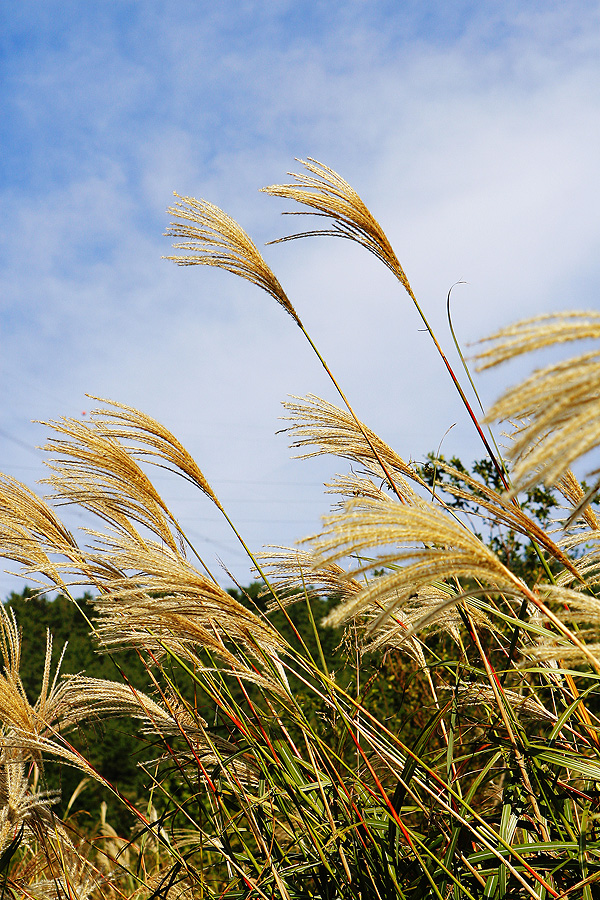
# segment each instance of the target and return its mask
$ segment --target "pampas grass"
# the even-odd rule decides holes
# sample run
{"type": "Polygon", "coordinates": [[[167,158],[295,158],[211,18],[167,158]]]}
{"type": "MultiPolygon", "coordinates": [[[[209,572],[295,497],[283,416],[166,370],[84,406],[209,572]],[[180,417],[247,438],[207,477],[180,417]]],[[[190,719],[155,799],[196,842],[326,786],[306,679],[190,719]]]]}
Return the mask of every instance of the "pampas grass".
{"type": "MultiPolygon", "coordinates": [[[[519,897],[594,900],[600,880],[600,842],[597,813],[600,780],[599,521],[593,506],[598,484],[582,485],[569,467],[598,446],[598,351],[547,367],[509,390],[489,412],[488,420],[525,417],[504,461],[488,441],[383,229],[354,189],[331,168],[309,158],[292,183],[267,187],[265,192],[303,205],[326,224],[280,240],[325,234],[349,239],[368,249],[391,271],[417,307],[495,470],[500,489],[440,460],[445,496],[359,418],[273,272],[239,224],[207,201],[182,196],[170,210],[177,264],[221,267],[257,285],[283,307],[303,332],[343,403],[340,407],[315,396],[290,398],[284,405],[291,446],[303,457],[330,453],[346,468],[324,487],[332,506],[319,531],[296,548],[249,549],[195,459],[162,424],[121,402],[103,401],[86,422],[65,418],[47,423],[51,497],[44,500],[9,476],[0,477],[0,552],[47,589],[58,588],[70,598],[81,585],[93,589],[95,618],[91,625],[99,652],[115,655],[115,680],[63,675],[51,666],[52,637],[48,637],[40,696],[30,702],[20,681],[21,643],[18,622],[4,609],[0,616],[0,884],[6,897],[152,900],[208,898],[499,900],[519,897]],[[220,586],[153,484],[153,466],[189,481],[229,521],[262,585],[259,594],[232,596],[220,586]],[[118,716],[131,729],[141,725],[147,796],[127,799],[68,742],[78,724],[118,716]],[[136,823],[131,834],[118,834],[107,820],[106,807],[90,812],[87,827],[57,815],[43,780],[47,765],[69,765],[103,784],[128,807],[136,823]],[[485,541],[486,526],[529,541],[541,564],[518,575],[485,541]],[[543,483],[557,489],[569,507],[552,531],[521,507],[521,492],[543,483]],[[146,666],[149,688],[142,693],[117,676],[119,652],[132,647],[146,666]],[[76,503],[95,516],[96,526],[75,537],[61,523],[55,507],[76,503]]],[[[489,367],[544,347],[600,338],[599,315],[572,313],[529,320],[493,335],[478,362],[489,367]]]]}

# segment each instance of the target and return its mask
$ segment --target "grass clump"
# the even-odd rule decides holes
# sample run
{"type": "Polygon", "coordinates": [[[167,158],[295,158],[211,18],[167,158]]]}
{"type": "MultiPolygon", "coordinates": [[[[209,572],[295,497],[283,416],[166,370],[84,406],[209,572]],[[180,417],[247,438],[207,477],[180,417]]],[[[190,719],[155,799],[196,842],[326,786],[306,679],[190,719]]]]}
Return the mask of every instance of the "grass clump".
{"type": "MultiPolygon", "coordinates": [[[[253,554],[193,458],[161,423],[121,403],[103,401],[86,422],[69,419],[48,423],[51,499],[45,501],[7,475],[0,480],[0,552],[85,615],[99,649],[114,665],[113,673],[61,675],[49,635],[35,692],[21,677],[21,638],[14,614],[5,608],[0,619],[0,875],[3,896],[37,898],[220,898],[468,900],[515,898],[592,898],[600,896],[600,760],[599,521],[593,506],[600,482],[582,485],[569,467],[600,443],[600,361],[595,350],[537,372],[498,401],[484,423],[478,420],[381,227],[353,189],[334,171],[310,159],[291,184],[268,187],[266,192],[301,204],[324,225],[284,239],[326,234],[349,239],[368,249],[393,272],[422,317],[488,455],[474,472],[441,457],[422,467],[408,463],[360,420],[274,274],[244,230],[213,204],[184,197],[171,210],[178,264],[218,266],[257,284],[281,305],[301,329],[339,395],[340,407],[313,396],[286,401],[291,444],[304,455],[332,454],[351,466],[325,487],[336,500],[319,533],[296,548],[275,547],[253,554]],[[153,485],[152,465],[190,481],[223,514],[247,552],[258,582],[252,590],[225,592],[153,485]],[[142,739],[142,788],[129,795],[77,746],[75,732],[91,723],[116,719],[142,739]],[[53,507],[76,503],[97,516],[98,529],[77,540],[61,523],[53,507]],[[99,784],[132,818],[111,823],[106,799],[83,820],[79,801],[90,783],[99,784]],[[50,767],[69,768],[84,780],[59,812],[50,767]],[[498,418],[520,420],[505,459],[485,426],[498,418]],[[135,660],[143,681],[135,682],[122,662],[125,653],[135,660]],[[78,604],[74,591],[83,584],[92,592],[88,605],[78,604]],[[550,524],[548,511],[561,496],[559,521],[550,524]]],[[[600,338],[599,314],[571,313],[526,321],[489,338],[479,362],[488,367],[552,343],[600,338]]]]}

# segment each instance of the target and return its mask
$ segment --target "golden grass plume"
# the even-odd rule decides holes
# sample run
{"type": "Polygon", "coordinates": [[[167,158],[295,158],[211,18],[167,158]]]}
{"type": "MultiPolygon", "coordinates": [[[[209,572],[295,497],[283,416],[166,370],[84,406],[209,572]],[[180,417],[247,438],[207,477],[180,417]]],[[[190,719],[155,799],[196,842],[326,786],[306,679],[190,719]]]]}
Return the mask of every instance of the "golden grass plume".
{"type": "Polygon", "coordinates": [[[325,518],[322,531],[310,539],[318,566],[328,565],[344,558],[356,559],[349,573],[354,577],[361,573],[379,568],[390,569],[387,573],[371,580],[355,598],[337,607],[328,618],[329,624],[338,624],[369,609],[375,603],[381,603],[383,611],[371,626],[372,630],[380,628],[394,611],[422,589],[436,583],[463,577],[481,582],[491,590],[519,594],[526,586],[503,565],[494,552],[461,523],[429,502],[424,501],[417,507],[391,501],[385,504],[364,498],[348,501],[341,511],[325,518]]]}
{"type": "Polygon", "coordinates": [[[300,326],[302,322],[278,280],[248,235],[235,220],[218,207],[207,201],[175,194],[179,202],[166,210],[169,214],[184,221],[171,223],[165,235],[179,239],[173,248],[188,251],[188,255],[165,257],[179,265],[205,265],[217,267],[231,272],[256,285],[273,297],[300,326]]]}
{"type": "Polygon", "coordinates": [[[73,419],[64,419],[42,423],[52,428],[58,437],[51,437],[43,449],[54,456],[47,464],[53,474],[44,481],[53,487],[53,500],[58,504],[78,505],[88,510],[113,527],[132,535],[136,533],[133,521],[148,529],[169,547],[173,548],[177,545],[171,527],[180,535],[181,529],[149,478],[123,443],[104,429],[101,422],[83,422],[73,419]]]}
{"type": "Polygon", "coordinates": [[[239,676],[255,680],[262,678],[255,665],[273,657],[285,648],[285,644],[268,622],[242,605],[189,562],[180,551],[149,540],[141,541],[124,534],[99,537],[98,552],[90,555],[90,566],[104,591],[94,604],[99,615],[97,634],[104,649],[117,649],[132,645],[161,657],[170,652],[201,668],[206,665],[197,655],[204,649],[214,653],[239,676]],[[254,667],[244,660],[243,654],[233,652],[235,648],[243,648],[255,661],[254,667]]]}
{"type": "Polygon", "coordinates": [[[0,556],[20,564],[22,568],[22,574],[32,578],[41,574],[54,586],[66,591],[63,575],[70,565],[81,567],[85,561],[74,537],[58,518],[52,508],[29,488],[15,479],[2,474],[0,478],[0,556]]]}
{"type": "Polygon", "coordinates": [[[284,237],[272,242],[276,243],[309,236],[326,235],[350,239],[365,247],[389,268],[414,300],[414,296],[407,278],[382,228],[354,189],[333,169],[310,157],[306,160],[298,160],[305,168],[305,173],[288,173],[296,181],[292,183],[272,185],[262,189],[264,193],[293,201],[309,207],[311,212],[298,211],[286,212],[287,215],[315,215],[329,219],[333,224],[328,228],[316,228],[284,237]]]}
{"type": "MultiPolygon", "coordinates": [[[[549,365],[534,372],[522,382],[504,393],[488,412],[486,420],[524,420],[524,424],[515,431],[508,453],[514,464],[512,479],[515,492],[526,489],[541,481],[548,485],[554,485],[574,462],[600,443],[600,350],[593,349],[573,358],[549,365]]],[[[600,341],[600,313],[591,311],[551,314],[525,320],[498,332],[486,339],[492,345],[477,356],[480,369],[491,367],[526,353],[563,343],[582,340],[600,341]]],[[[600,487],[597,482],[586,501],[589,502],[600,487]]]]}
{"type": "Polygon", "coordinates": [[[291,444],[292,449],[302,449],[299,458],[308,458],[329,454],[354,462],[376,478],[388,481],[377,456],[382,460],[400,497],[407,503],[417,504],[422,501],[408,482],[409,478],[426,489],[426,484],[415,471],[376,434],[363,425],[364,432],[350,413],[310,393],[305,397],[292,397],[283,403],[284,409],[290,414],[284,419],[293,423],[286,430],[292,439],[291,444]]]}

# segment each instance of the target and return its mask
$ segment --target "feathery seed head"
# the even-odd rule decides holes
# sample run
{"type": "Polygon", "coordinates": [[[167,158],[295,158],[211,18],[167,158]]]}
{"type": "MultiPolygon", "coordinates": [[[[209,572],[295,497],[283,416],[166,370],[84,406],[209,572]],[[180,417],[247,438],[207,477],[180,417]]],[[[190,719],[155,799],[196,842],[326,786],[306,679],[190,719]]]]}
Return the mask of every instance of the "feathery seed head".
{"type": "Polygon", "coordinates": [[[510,495],[502,494],[465,472],[459,470],[441,460],[436,465],[453,479],[453,483],[443,484],[443,490],[458,499],[470,502],[475,508],[474,513],[484,519],[488,519],[490,523],[502,524],[517,533],[534,540],[564,566],[571,574],[576,576],[577,572],[572,561],[563,551],[560,545],[554,542],[548,533],[535,519],[531,518],[517,505],[513,503],[510,495]]]}
{"type": "MultiPolygon", "coordinates": [[[[368,646],[369,650],[392,647],[409,651],[414,655],[415,651],[416,635],[425,629],[431,634],[446,632],[458,643],[460,633],[461,619],[455,605],[459,599],[450,585],[442,585],[444,589],[430,585],[418,590],[378,628],[368,646]],[[421,626],[422,621],[427,624],[421,626]]],[[[380,597],[362,615],[368,632],[372,631],[371,625],[379,618],[390,602],[395,600],[394,594],[388,597],[380,597]]],[[[485,616],[478,615],[479,624],[489,625],[485,616]]]]}
{"type": "MultiPolygon", "coordinates": [[[[554,713],[544,707],[535,695],[531,697],[524,696],[514,691],[503,688],[503,698],[510,706],[513,713],[519,716],[521,720],[556,722],[557,717],[554,713]]],[[[496,696],[489,685],[478,683],[472,684],[468,683],[460,685],[457,692],[457,699],[459,707],[478,707],[485,703],[495,708],[497,703],[496,696]]]]}
{"type": "Polygon", "coordinates": [[[291,448],[315,447],[299,455],[303,458],[331,454],[357,463],[375,477],[387,481],[387,476],[374,453],[373,448],[384,463],[399,494],[406,503],[417,504],[421,502],[419,497],[408,483],[407,478],[425,486],[420,476],[377,435],[363,425],[368,441],[353,416],[348,412],[310,393],[305,398],[293,397],[282,405],[291,414],[284,418],[293,423],[287,430],[293,438],[291,448]]]}
{"type": "Polygon", "coordinates": [[[203,668],[197,653],[204,649],[217,654],[231,669],[246,678],[260,677],[241,655],[233,653],[231,647],[241,647],[254,658],[262,661],[262,653],[270,657],[284,649],[284,642],[268,623],[238,602],[224,590],[201,573],[178,551],[149,540],[140,543],[125,534],[104,537],[100,553],[90,555],[90,567],[97,567],[97,580],[103,584],[104,593],[94,603],[100,617],[97,631],[102,645],[109,650],[133,645],[152,652],[157,658],[170,651],[203,668]]]}
{"type": "Polygon", "coordinates": [[[124,443],[129,455],[142,457],[161,467],[167,466],[169,470],[184,477],[197,487],[222,510],[221,504],[207,480],[190,454],[168,429],[156,420],[135,408],[117,402],[96,397],[90,398],[109,405],[110,409],[93,410],[90,414],[91,419],[107,438],[124,443]]]}
{"type": "MultiPolygon", "coordinates": [[[[263,572],[268,576],[269,582],[276,590],[278,598],[287,603],[304,600],[305,590],[311,596],[317,596],[326,599],[334,595],[341,600],[349,599],[360,591],[362,586],[356,581],[348,577],[347,572],[341,567],[335,564],[317,566],[313,552],[297,548],[277,547],[273,546],[258,554],[263,572]]],[[[278,604],[273,600],[270,605],[271,610],[277,608],[278,604]]]]}
{"type": "Polygon", "coordinates": [[[26,774],[30,764],[20,751],[3,745],[0,750],[0,854],[6,849],[23,826],[29,831],[45,830],[51,825],[50,808],[57,800],[57,792],[40,792],[33,789],[26,774]]]}
{"type": "Polygon", "coordinates": [[[0,648],[2,652],[3,671],[0,675],[0,763],[4,754],[5,761],[35,763],[39,768],[45,756],[52,756],[78,768],[95,778],[100,778],[82,756],[70,747],[58,731],[58,726],[71,727],[84,718],[95,714],[95,710],[80,704],[78,715],[74,715],[62,684],[58,682],[60,662],[57,666],[54,678],[50,680],[52,641],[48,634],[41,689],[38,700],[33,704],[29,701],[19,674],[21,655],[20,633],[12,610],[8,611],[0,604],[0,648]]]}
{"type": "Polygon", "coordinates": [[[300,326],[301,321],[279,282],[251,239],[238,223],[219,208],[207,201],[175,194],[179,201],[167,210],[169,214],[184,221],[170,223],[166,236],[184,239],[173,244],[174,248],[189,251],[190,255],[164,257],[180,265],[207,265],[227,270],[260,287],[274,298],[300,326]]]}
{"type": "Polygon", "coordinates": [[[61,590],[67,590],[60,572],[70,563],[79,567],[86,564],[75,540],[48,505],[26,486],[6,475],[0,475],[0,556],[22,564],[25,575],[32,576],[39,572],[61,590]],[[56,556],[64,558],[67,562],[58,562],[56,556]]]}
{"type": "Polygon", "coordinates": [[[575,623],[579,640],[579,645],[569,641],[566,635],[557,636],[554,632],[548,631],[543,634],[532,648],[528,648],[528,656],[537,659],[589,665],[591,656],[600,661],[600,644],[598,640],[600,633],[600,598],[585,590],[575,590],[559,585],[544,585],[537,586],[545,604],[556,603],[559,610],[558,615],[562,623],[575,623]]]}
{"type": "Polygon", "coordinates": [[[382,228],[353,188],[331,168],[309,157],[307,160],[298,160],[310,174],[302,173],[289,173],[296,183],[269,186],[262,189],[265,193],[294,201],[309,207],[311,212],[296,211],[285,213],[289,215],[315,215],[332,219],[332,228],[315,229],[287,236],[270,243],[276,243],[309,236],[326,235],[350,239],[364,246],[387,266],[399,280],[414,300],[414,296],[407,278],[382,228]]]}
{"type": "Polygon", "coordinates": [[[328,565],[346,557],[364,560],[350,572],[352,576],[377,568],[390,568],[390,573],[371,580],[355,597],[337,607],[328,618],[328,624],[335,625],[361,614],[377,603],[382,604],[382,612],[370,627],[371,631],[381,628],[393,612],[423,588],[460,577],[479,580],[494,590],[519,593],[523,585],[478,537],[442,510],[425,500],[418,507],[392,501],[384,504],[376,500],[364,499],[347,501],[342,511],[325,518],[323,530],[310,540],[314,548],[316,566],[328,565]]]}
{"type": "MultiPolygon", "coordinates": [[[[600,444],[600,350],[595,349],[578,356],[537,370],[520,384],[506,392],[489,411],[486,420],[526,420],[515,432],[509,454],[515,463],[512,478],[515,492],[526,489],[541,481],[552,486],[563,476],[574,461],[600,444]]],[[[556,344],[585,339],[600,341],[600,312],[568,312],[526,319],[485,339],[493,345],[478,356],[480,368],[488,368],[520,355],[556,344]]],[[[600,481],[591,493],[588,502],[600,488],[600,481]]]]}
{"type": "Polygon", "coordinates": [[[45,423],[61,436],[50,440],[43,449],[57,456],[47,464],[54,474],[44,481],[53,487],[56,502],[83,506],[110,524],[130,533],[135,532],[130,521],[136,521],[150,529],[171,547],[175,542],[169,524],[175,520],[146,474],[133,457],[118,439],[105,431],[101,423],[64,419],[45,423]]]}
{"type": "Polygon", "coordinates": [[[568,520],[567,526],[580,517],[591,531],[600,533],[600,520],[590,505],[590,501],[592,498],[587,495],[579,481],[570,468],[557,481],[555,486],[571,505],[573,510],[568,520]]]}

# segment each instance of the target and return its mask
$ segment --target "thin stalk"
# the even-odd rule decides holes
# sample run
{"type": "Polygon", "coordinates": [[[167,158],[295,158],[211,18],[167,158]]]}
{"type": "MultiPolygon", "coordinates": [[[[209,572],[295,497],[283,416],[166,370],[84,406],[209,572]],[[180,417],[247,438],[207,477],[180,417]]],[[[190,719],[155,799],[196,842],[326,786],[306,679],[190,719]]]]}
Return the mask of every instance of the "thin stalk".
{"type": "MultiPolygon", "coordinates": [[[[365,708],[361,706],[361,711],[373,724],[379,733],[384,735],[416,762],[432,781],[449,794],[451,798],[484,830],[474,831],[472,823],[467,821],[451,804],[444,801],[440,793],[433,790],[426,781],[419,780],[421,788],[429,794],[437,804],[476,836],[476,840],[481,841],[497,858],[501,859],[511,872],[535,899],[537,895],[508,860],[503,857],[496,844],[505,850],[509,856],[516,860],[537,882],[548,890],[554,898],[558,895],[554,890],[526,861],[516,850],[512,847],[455,791],[429,766],[382,723],[365,708]],[[483,836],[486,832],[495,843],[491,843],[483,836]]],[[[335,708],[344,720],[349,735],[355,740],[354,729],[355,717],[345,710],[339,700],[335,700],[335,708]]],[[[353,706],[357,706],[356,700],[337,685],[330,683],[336,692],[353,706]]],[[[398,822],[398,815],[385,791],[382,787],[381,798],[391,807],[390,814],[398,822]]],[[[360,745],[356,745],[368,769],[372,769],[360,745]]],[[[380,742],[372,733],[369,737],[370,744],[375,748],[380,742]]],[[[332,752],[330,748],[315,735],[322,745],[324,752],[332,752]]],[[[366,734],[364,724],[361,731],[366,734]]],[[[343,767],[347,768],[346,764],[341,760],[343,767]]],[[[322,699],[326,701],[325,695],[321,694],[322,699]]],[[[323,676],[324,681],[329,680],[323,676]]]]}
{"type": "Polygon", "coordinates": [[[396,495],[399,501],[403,504],[406,502],[402,496],[384,461],[368,435],[364,426],[358,418],[345,394],[310,335],[300,322],[299,326],[326,372],[343,402],[350,413],[377,461],[381,467],[391,488],[396,495]]]}
{"type": "Polygon", "coordinates": [[[414,294],[408,281],[402,279],[395,273],[402,286],[406,289],[447,370],[468,414],[471,419],[498,474],[505,488],[509,491],[509,486],[503,469],[490,445],[455,373],[451,365],[443,351],[432,328],[414,294]]]}
{"type": "Polygon", "coordinates": [[[468,622],[469,631],[476,645],[487,674],[489,682],[495,697],[497,705],[506,728],[521,775],[522,781],[530,803],[535,819],[538,824],[543,840],[548,841],[550,838],[545,820],[542,816],[535,794],[533,790],[525,762],[506,709],[506,702],[500,683],[491,663],[481,644],[479,636],[469,613],[465,612],[464,614],[468,622]]]}

